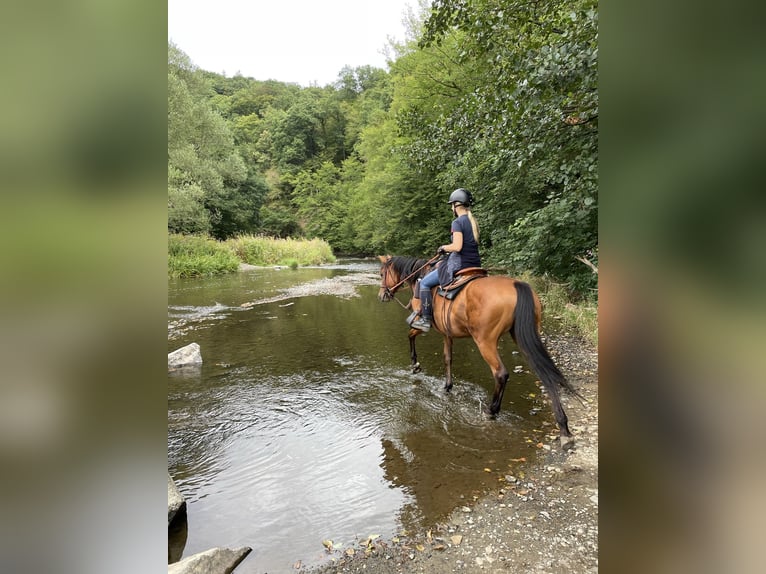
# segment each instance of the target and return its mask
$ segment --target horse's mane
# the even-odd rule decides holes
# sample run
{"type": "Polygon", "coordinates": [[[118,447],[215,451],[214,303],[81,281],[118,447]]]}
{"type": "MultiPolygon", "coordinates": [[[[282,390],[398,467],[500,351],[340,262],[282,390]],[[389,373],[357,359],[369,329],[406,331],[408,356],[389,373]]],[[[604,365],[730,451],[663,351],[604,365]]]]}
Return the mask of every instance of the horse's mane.
{"type": "MultiPolygon", "coordinates": [[[[391,259],[391,266],[399,275],[400,279],[403,279],[411,274],[418,269],[426,264],[428,260],[413,257],[401,256],[393,256],[391,259]]],[[[426,273],[427,269],[423,268],[420,272],[406,280],[411,285],[415,283],[416,279],[423,276],[426,273]]]]}

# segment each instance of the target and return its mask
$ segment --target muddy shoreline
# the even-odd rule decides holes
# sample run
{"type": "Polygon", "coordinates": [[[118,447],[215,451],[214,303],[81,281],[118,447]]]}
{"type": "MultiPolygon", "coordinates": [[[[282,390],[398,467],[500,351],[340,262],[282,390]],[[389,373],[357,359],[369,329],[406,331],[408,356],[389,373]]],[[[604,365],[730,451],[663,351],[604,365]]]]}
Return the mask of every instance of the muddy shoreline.
{"type": "Polygon", "coordinates": [[[402,534],[387,540],[380,538],[361,540],[354,546],[340,549],[327,548],[327,563],[307,569],[296,563],[296,569],[314,574],[355,573],[392,574],[397,573],[498,572],[595,573],[598,568],[598,365],[596,349],[581,339],[565,333],[544,337],[554,359],[572,384],[588,401],[585,405],[564,391],[562,398],[576,442],[574,450],[564,452],[560,449],[557,434],[551,426],[549,435],[534,447],[544,451],[534,464],[516,460],[498,461],[496,467],[488,470],[497,474],[497,490],[477,497],[465,492],[455,503],[457,508],[447,520],[423,532],[402,534]]]}

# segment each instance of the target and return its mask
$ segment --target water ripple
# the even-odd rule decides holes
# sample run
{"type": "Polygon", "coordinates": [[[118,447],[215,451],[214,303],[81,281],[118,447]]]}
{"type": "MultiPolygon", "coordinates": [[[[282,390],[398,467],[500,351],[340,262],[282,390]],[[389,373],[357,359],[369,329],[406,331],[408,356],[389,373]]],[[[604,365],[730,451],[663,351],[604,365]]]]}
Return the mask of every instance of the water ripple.
{"type": "MultiPolygon", "coordinates": [[[[256,271],[217,282],[180,283],[186,288],[169,307],[169,328],[177,340],[189,332],[201,346],[205,362],[194,376],[179,373],[168,379],[168,468],[188,503],[189,528],[185,556],[216,546],[253,546],[253,555],[236,569],[243,574],[259,572],[288,573],[299,559],[306,565],[317,564],[326,554],[320,542],[326,538],[345,545],[374,533],[386,536],[427,526],[448,515],[460,501],[460,495],[497,484],[497,478],[483,469],[503,472],[508,459],[531,456],[526,436],[538,428],[543,412],[531,421],[523,417],[538,400],[527,396],[538,391],[525,375],[513,375],[500,416],[489,422],[481,412],[489,399],[492,380],[474,346],[457,343],[453,392],[445,394],[440,337],[429,337],[418,345],[424,372],[414,376],[408,369],[406,330],[398,308],[379,304],[367,276],[344,282],[335,293],[321,275],[334,272],[315,269],[295,273],[297,283],[328,288],[323,297],[302,296],[285,273],[256,271]],[[212,294],[222,303],[193,305],[212,294]],[[349,287],[366,296],[343,298],[349,287]],[[244,301],[261,301],[253,310],[242,306],[244,301]],[[288,306],[280,302],[288,292],[293,296],[288,306]],[[230,289],[223,298],[216,284],[230,289]]],[[[376,266],[366,263],[358,275],[365,275],[376,266]]]]}

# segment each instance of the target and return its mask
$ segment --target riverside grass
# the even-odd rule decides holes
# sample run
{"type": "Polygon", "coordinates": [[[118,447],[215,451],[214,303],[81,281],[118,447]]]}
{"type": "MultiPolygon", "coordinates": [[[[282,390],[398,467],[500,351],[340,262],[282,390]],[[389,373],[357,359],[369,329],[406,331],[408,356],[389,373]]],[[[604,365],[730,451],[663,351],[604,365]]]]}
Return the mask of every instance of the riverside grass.
{"type": "Polygon", "coordinates": [[[284,265],[294,269],[301,265],[311,265],[335,261],[331,246],[322,240],[279,239],[260,236],[241,236],[221,242],[208,237],[176,234],[168,234],[168,276],[173,277],[196,277],[218,275],[237,271],[241,262],[256,265],[284,265]]]}
{"type": "Polygon", "coordinates": [[[546,276],[540,277],[526,273],[522,273],[519,278],[531,284],[540,297],[544,307],[544,314],[559,318],[563,327],[576,332],[596,347],[598,346],[598,306],[596,302],[586,300],[572,303],[565,285],[555,282],[546,276]]]}
{"type": "Polygon", "coordinates": [[[242,235],[227,240],[226,242],[241,261],[253,265],[283,265],[295,268],[299,265],[315,265],[335,262],[336,259],[329,244],[325,241],[320,239],[284,239],[250,235],[242,235]]]}
{"type": "Polygon", "coordinates": [[[230,248],[209,237],[169,234],[168,239],[168,275],[174,277],[188,277],[216,275],[236,271],[240,263],[237,257],[230,248]]]}

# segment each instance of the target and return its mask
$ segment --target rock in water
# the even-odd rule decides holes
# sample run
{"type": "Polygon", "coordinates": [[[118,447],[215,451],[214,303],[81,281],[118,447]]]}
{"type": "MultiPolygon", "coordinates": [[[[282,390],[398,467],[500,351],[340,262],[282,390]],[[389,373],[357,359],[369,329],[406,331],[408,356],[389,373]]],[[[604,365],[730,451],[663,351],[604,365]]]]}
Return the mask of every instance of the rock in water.
{"type": "Polygon", "coordinates": [[[168,354],[168,367],[178,367],[202,364],[202,358],[199,344],[195,343],[190,343],[190,344],[176,350],[168,354]]]}
{"type": "Polygon", "coordinates": [[[170,523],[178,511],[182,509],[186,504],[184,499],[178,490],[168,472],[168,525],[170,523]]]}
{"type": "Polygon", "coordinates": [[[221,548],[214,548],[188,557],[176,563],[168,565],[168,574],[230,574],[252,550],[249,546],[235,549],[221,548]]]}

